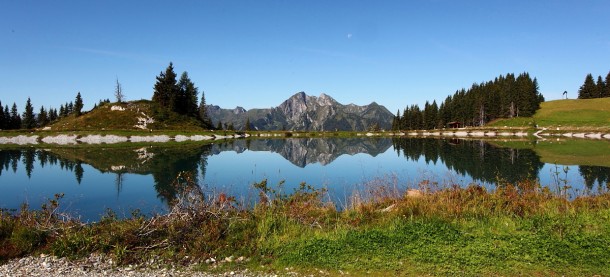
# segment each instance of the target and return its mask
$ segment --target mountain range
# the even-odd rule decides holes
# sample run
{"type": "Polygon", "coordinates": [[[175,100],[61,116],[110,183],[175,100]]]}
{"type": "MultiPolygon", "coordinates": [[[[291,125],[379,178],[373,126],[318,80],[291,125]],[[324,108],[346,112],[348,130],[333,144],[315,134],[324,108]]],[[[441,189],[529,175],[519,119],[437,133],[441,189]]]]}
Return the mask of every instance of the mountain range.
{"type": "Polygon", "coordinates": [[[214,105],[207,105],[209,115],[215,127],[220,122],[224,124],[233,124],[235,130],[245,130],[246,123],[249,119],[252,130],[283,130],[306,131],[363,131],[378,127],[386,130],[390,129],[393,115],[387,108],[374,102],[368,105],[361,106],[353,104],[343,105],[328,95],[322,94],[318,97],[307,95],[304,91],[295,94],[276,107],[261,109],[253,109],[247,110],[239,106],[233,109],[224,109],[214,105]]]}

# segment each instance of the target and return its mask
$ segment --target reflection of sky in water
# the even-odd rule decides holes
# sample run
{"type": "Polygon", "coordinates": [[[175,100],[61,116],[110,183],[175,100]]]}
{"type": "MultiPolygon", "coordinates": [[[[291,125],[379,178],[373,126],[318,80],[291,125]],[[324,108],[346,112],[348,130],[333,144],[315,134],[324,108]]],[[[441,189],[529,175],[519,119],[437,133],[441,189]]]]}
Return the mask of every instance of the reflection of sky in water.
{"type": "Polygon", "coordinates": [[[89,165],[83,164],[84,174],[80,185],[77,181],[73,172],[62,170],[58,164],[54,165],[47,164],[43,169],[39,164],[35,164],[31,178],[27,177],[24,166],[20,165],[15,174],[11,169],[4,171],[0,177],[0,208],[18,209],[22,203],[28,203],[31,208],[38,208],[49,199],[53,198],[55,193],[64,193],[64,197],[60,202],[60,211],[68,210],[73,214],[80,215],[84,221],[97,220],[109,207],[119,215],[129,215],[131,211],[138,208],[147,213],[164,208],[156,197],[156,192],[152,186],[153,181],[151,176],[124,174],[124,182],[119,191],[115,184],[116,173],[102,173],[89,165]]]}
{"type": "MultiPolygon", "coordinates": [[[[326,166],[317,163],[309,164],[302,168],[295,165],[277,153],[262,151],[245,151],[241,153],[227,151],[207,157],[206,175],[200,182],[205,191],[222,192],[237,196],[240,200],[251,201],[257,198],[257,192],[252,188],[252,184],[267,178],[269,186],[274,188],[284,179],[284,192],[290,193],[302,182],[319,187],[328,187],[331,197],[341,205],[356,191],[379,185],[395,186],[401,189],[418,186],[421,181],[428,180],[442,184],[456,184],[464,186],[472,183],[472,178],[448,171],[446,166],[440,160],[426,164],[423,156],[416,161],[406,159],[391,147],[387,151],[374,157],[363,153],[352,155],[343,154],[326,166]]],[[[82,216],[85,221],[98,220],[108,207],[113,210],[120,216],[127,215],[134,209],[139,209],[145,214],[164,211],[165,205],[156,194],[152,175],[123,174],[123,183],[117,188],[115,173],[102,173],[89,165],[83,164],[84,173],[80,185],[76,180],[74,172],[61,169],[59,164],[47,164],[43,168],[36,159],[31,178],[27,177],[22,158],[15,174],[11,168],[3,170],[0,176],[0,208],[18,209],[21,203],[27,202],[32,208],[37,208],[56,193],[65,193],[61,207],[82,216]]],[[[551,164],[546,164],[539,172],[540,184],[556,189],[557,182],[553,179],[554,171],[559,170],[561,179],[566,178],[561,165],[557,169],[551,164]]],[[[584,187],[583,178],[579,172],[578,166],[570,166],[567,175],[568,184],[582,192],[584,187]]],[[[494,187],[489,184],[483,184],[490,188],[494,187]]]]}

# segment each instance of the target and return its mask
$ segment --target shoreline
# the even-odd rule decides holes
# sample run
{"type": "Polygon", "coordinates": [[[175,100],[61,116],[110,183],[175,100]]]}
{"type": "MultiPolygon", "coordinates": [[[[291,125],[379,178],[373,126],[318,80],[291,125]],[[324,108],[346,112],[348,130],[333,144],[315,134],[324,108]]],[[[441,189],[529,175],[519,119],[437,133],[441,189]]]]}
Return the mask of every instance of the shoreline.
{"type": "MultiPolygon", "coordinates": [[[[346,136],[336,132],[310,132],[288,131],[281,131],[277,132],[238,132],[230,134],[178,134],[174,135],[166,134],[145,135],[139,133],[132,135],[98,134],[93,133],[85,135],[74,134],[53,134],[45,135],[32,133],[28,134],[21,133],[14,136],[0,136],[0,145],[63,145],[70,145],[85,144],[92,145],[103,144],[136,143],[148,142],[152,143],[181,142],[188,142],[213,141],[227,139],[237,139],[254,137],[263,138],[276,138],[331,137],[346,136]]],[[[527,129],[471,129],[463,128],[457,129],[398,131],[366,132],[350,132],[347,136],[356,137],[411,137],[434,138],[469,138],[482,139],[505,138],[534,138],[540,140],[555,138],[580,139],[610,140],[610,133],[602,132],[587,132],[567,130],[554,130],[543,128],[535,130],[527,129]]]]}

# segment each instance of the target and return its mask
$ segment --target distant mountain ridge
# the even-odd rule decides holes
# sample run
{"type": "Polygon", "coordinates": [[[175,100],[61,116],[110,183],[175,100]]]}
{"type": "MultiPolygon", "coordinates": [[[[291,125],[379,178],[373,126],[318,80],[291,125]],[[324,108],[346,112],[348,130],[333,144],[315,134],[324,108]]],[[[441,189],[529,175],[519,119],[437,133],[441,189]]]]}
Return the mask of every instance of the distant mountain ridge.
{"type": "Polygon", "coordinates": [[[233,124],[236,130],[244,130],[247,121],[249,118],[252,130],[284,130],[307,131],[365,131],[376,125],[380,128],[387,130],[391,128],[392,119],[394,115],[386,108],[374,102],[368,105],[360,106],[353,104],[343,105],[331,97],[323,93],[318,97],[310,96],[303,92],[298,92],[276,107],[264,109],[253,109],[247,110],[239,106],[233,109],[225,109],[212,105],[207,106],[209,115],[215,127],[220,120],[221,123],[233,124]]]}

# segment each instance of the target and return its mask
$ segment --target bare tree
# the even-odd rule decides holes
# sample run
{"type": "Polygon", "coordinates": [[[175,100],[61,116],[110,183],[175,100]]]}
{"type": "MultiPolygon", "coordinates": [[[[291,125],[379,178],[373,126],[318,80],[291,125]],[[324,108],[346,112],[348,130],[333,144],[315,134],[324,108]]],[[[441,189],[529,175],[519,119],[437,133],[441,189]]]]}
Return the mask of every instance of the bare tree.
{"type": "Polygon", "coordinates": [[[123,94],[122,87],[117,77],[116,81],[115,94],[116,101],[120,103],[124,101],[125,99],[125,95],[123,94]]]}

